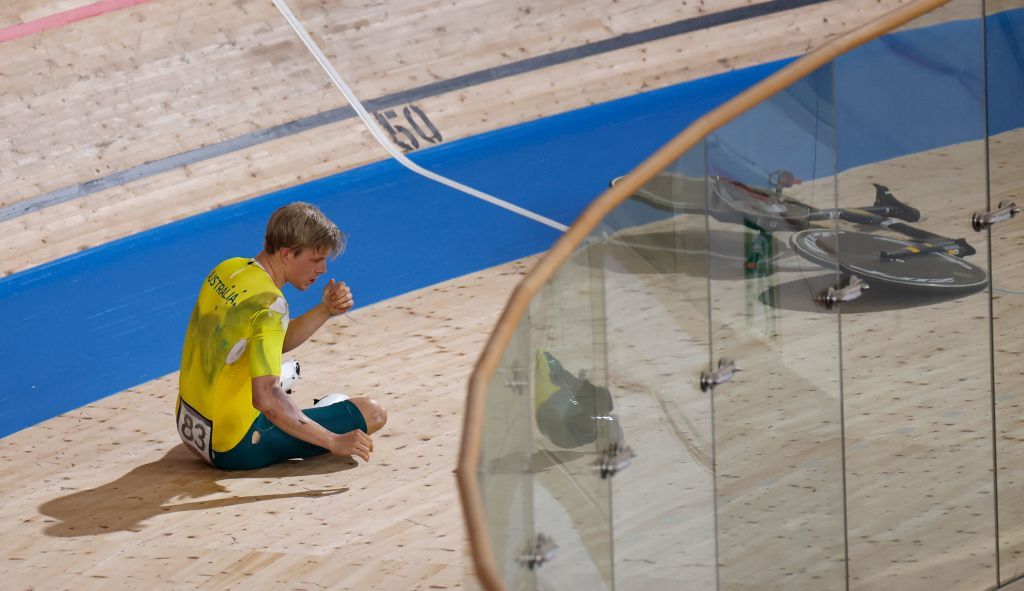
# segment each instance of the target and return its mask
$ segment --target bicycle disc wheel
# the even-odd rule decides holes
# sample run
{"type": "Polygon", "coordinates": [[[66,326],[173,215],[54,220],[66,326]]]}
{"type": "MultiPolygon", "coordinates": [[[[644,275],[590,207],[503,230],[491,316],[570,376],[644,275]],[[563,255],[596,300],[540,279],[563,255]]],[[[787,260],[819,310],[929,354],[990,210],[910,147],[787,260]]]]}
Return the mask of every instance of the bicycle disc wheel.
{"type": "Polygon", "coordinates": [[[870,285],[887,285],[905,289],[953,292],[976,292],[987,286],[987,273],[979,267],[963,259],[940,252],[915,255],[895,260],[882,260],[879,255],[882,250],[893,251],[908,246],[920,247],[921,243],[890,236],[884,236],[862,232],[825,229],[808,229],[791,235],[790,242],[792,248],[801,256],[827,268],[835,268],[837,255],[839,259],[839,267],[842,272],[859,276],[870,285]]]}

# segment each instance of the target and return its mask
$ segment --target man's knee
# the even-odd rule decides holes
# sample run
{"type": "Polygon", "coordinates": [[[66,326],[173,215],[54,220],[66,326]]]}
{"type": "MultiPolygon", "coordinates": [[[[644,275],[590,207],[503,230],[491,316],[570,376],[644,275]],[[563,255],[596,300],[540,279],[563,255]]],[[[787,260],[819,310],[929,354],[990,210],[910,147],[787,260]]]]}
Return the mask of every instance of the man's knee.
{"type": "Polygon", "coordinates": [[[387,421],[387,413],[381,404],[374,400],[364,397],[351,398],[351,400],[361,412],[366,423],[369,435],[383,428],[387,421]]]}

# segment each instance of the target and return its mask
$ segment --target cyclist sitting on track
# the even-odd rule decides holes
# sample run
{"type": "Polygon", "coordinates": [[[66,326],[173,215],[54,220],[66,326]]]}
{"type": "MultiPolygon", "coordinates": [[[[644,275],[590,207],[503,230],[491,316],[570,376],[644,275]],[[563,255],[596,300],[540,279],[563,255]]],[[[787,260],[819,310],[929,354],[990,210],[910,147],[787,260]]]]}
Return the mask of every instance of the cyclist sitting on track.
{"type": "Polygon", "coordinates": [[[377,401],[359,397],[301,411],[281,387],[282,354],[308,340],[330,317],[346,313],[354,303],[347,285],[331,279],[323,290],[322,300],[305,314],[290,321],[288,305],[280,289],[287,283],[304,292],[326,271],[326,257],[338,255],[344,248],[344,235],[316,206],[294,202],[275,211],[268,222],[264,250],[254,258],[231,258],[215,266],[202,285],[187,330],[182,357],[176,416],[179,434],[186,446],[210,464],[223,469],[254,469],[292,458],[304,458],[329,452],[341,456],[356,455],[368,461],[374,445],[369,435],[383,427],[388,415],[377,401]]]}

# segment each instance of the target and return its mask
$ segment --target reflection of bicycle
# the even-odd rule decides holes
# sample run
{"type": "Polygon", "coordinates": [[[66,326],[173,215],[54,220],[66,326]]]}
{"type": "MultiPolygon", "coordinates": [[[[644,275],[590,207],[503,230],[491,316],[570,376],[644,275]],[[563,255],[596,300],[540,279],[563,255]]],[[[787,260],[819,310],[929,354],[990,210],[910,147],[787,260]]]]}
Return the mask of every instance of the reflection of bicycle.
{"type": "Polygon", "coordinates": [[[920,220],[920,211],[898,200],[884,185],[875,184],[876,193],[874,203],[868,207],[819,209],[785,195],[782,191],[798,183],[793,174],[786,171],[779,171],[769,175],[770,188],[757,187],[719,176],[697,179],[673,173],[661,173],[633,195],[636,200],[665,211],[709,215],[719,221],[740,224],[766,235],[776,231],[793,232],[789,245],[803,258],[830,269],[839,268],[844,274],[859,277],[869,284],[944,291],[948,293],[975,292],[987,286],[987,272],[962,258],[975,254],[976,250],[963,239],[951,239],[908,224],[920,220]],[[815,223],[838,219],[857,225],[888,229],[900,233],[901,237],[819,226],[815,223]]]}

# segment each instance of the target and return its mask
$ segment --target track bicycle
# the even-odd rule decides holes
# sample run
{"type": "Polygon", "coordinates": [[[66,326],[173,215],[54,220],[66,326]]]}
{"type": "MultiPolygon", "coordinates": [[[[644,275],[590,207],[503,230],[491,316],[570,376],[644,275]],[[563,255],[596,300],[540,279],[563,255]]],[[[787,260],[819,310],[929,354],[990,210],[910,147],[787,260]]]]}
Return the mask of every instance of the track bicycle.
{"type": "MultiPolygon", "coordinates": [[[[950,238],[910,225],[921,220],[920,211],[901,201],[884,185],[874,183],[875,197],[873,204],[864,207],[819,209],[786,194],[785,190],[801,182],[790,172],[781,170],[768,175],[768,187],[759,187],[717,175],[696,179],[672,172],[663,172],[633,194],[634,199],[651,207],[675,213],[708,215],[719,221],[743,225],[769,237],[773,232],[791,232],[788,245],[801,257],[828,269],[838,268],[845,275],[858,277],[871,285],[886,285],[906,289],[940,290],[949,293],[967,293],[981,290],[988,284],[987,272],[964,258],[977,252],[964,238],[950,238]],[[838,219],[853,225],[856,229],[838,229],[822,223],[838,219]],[[878,233],[879,228],[889,230],[903,236],[878,233]]],[[[621,177],[611,181],[615,185],[621,177]]]]}

